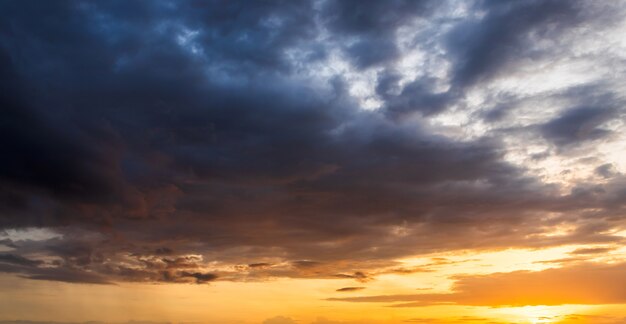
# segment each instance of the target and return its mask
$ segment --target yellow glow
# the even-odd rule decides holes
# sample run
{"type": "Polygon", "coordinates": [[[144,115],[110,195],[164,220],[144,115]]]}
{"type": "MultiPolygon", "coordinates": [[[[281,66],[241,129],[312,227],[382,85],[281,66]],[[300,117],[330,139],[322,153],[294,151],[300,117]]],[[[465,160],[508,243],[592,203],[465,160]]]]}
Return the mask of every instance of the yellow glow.
{"type": "MultiPolygon", "coordinates": [[[[139,284],[91,285],[29,280],[9,275],[0,275],[0,284],[3,288],[0,298],[0,321],[20,318],[32,320],[46,320],[53,317],[59,321],[79,322],[92,320],[123,322],[131,319],[156,321],[212,323],[261,323],[266,319],[278,316],[288,317],[302,324],[314,323],[320,317],[335,321],[350,323],[402,323],[410,319],[420,318],[437,319],[438,323],[460,323],[465,318],[487,318],[496,323],[588,323],[567,317],[574,314],[591,314],[603,306],[579,305],[508,307],[469,306],[452,304],[417,307],[390,307],[398,302],[351,302],[326,300],[332,297],[344,297],[388,295],[434,294],[452,292],[455,275],[487,275],[499,272],[504,273],[522,270],[538,271],[564,266],[553,261],[572,257],[571,251],[588,246],[578,245],[539,250],[517,249],[487,252],[462,252],[435,254],[399,260],[395,267],[379,269],[375,280],[363,284],[350,279],[273,279],[256,282],[238,282],[218,281],[207,285],[185,284],[139,284]],[[360,286],[366,289],[351,292],[337,292],[338,288],[360,286]],[[413,269],[418,271],[404,273],[391,271],[398,268],[413,269]]],[[[584,256],[589,260],[608,263],[624,259],[626,250],[622,248],[606,253],[584,256]]],[[[626,311],[618,307],[601,312],[626,316],[626,311]]]]}
{"type": "Polygon", "coordinates": [[[495,312],[499,313],[495,316],[503,320],[511,321],[514,320],[523,323],[539,324],[554,323],[560,323],[568,314],[578,314],[582,312],[588,312],[595,307],[585,306],[575,306],[567,305],[565,306],[531,306],[507,308],[500,308],[495,312]]]}

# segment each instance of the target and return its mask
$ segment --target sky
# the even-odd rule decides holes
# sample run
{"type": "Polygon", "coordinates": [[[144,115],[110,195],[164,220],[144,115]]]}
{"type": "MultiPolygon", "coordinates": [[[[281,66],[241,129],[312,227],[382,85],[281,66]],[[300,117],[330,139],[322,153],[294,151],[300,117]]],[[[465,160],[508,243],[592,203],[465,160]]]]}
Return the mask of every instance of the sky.
{"type": "Polygon", "coordinates": [[[0,1],[0,324],[92,323],[359,324],[435,323],[626,324],[626,1],[590,0],[405,0],[27,1],[5,0],[0,1]]]}

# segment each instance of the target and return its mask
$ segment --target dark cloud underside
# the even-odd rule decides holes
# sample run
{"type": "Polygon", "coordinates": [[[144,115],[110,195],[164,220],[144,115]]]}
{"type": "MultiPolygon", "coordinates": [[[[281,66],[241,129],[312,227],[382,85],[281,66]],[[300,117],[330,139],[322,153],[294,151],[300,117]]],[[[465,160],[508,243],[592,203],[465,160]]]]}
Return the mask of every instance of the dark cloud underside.
{"type": "MultiPolygon", "coordinates": [[[[368,281],[370,271],[403,256],[451,249],[544,246],[573,243],[609,243],[623,240],[608,230],[620,228],[626,184],[620,173],[606,166],[596,169],[608,182],[597,184],[582,183],[564,194],[506,158],[507,143],[493,133],[462,139],[440,133],[428,124],[430,119],[463,106],[467,90],[515,69],[520,59],[551,54],[526,50],[531,43],[556,37],[579,24],[603,18],[582,12],[579,1],[471,2],[468,10],[483,14],[449,21],[441,17],[455,4],[435,1],[214,1],[173,3],[154,1],[55,1],[26,4],[20,1],[3,1],[0,10],[0,229],[49,228],[63,236],[45,241],[10,242],[11,253],[0,255],[0,270],[35,279],[97,283],[128,281],[206,283],[210,281],[275,276],[343,278],[368,281]],[[448,89],[438,90],[436,76],[419,76],[407,81],[395,66],[408,47],[431,42],[436,56],[451,63],[448,89]],[[373,73],[374,93],[382,103],[379,110],[366,110],[350,88],[350,74],[373,73]],[[432,36],[401,40],[408,27],[425,22],[440,26],[432,36]],[[336,57],[343,58],[350,73],[323,74],[336,57]],[[577,229],[562,237],[543,236],[558,225],[571,225],[577,229]],[[232,266],[232,271],[206,269],[210,261],[232,266]],[[561,217],[544,218],[546,211],[561,217]]],[[[553,145],[567,149],[577,143],[607,139],[614,133],[604,125],[622,116],[616,97],[606,96],[616,103],[573,107],[527,129],[553,145]]]]}

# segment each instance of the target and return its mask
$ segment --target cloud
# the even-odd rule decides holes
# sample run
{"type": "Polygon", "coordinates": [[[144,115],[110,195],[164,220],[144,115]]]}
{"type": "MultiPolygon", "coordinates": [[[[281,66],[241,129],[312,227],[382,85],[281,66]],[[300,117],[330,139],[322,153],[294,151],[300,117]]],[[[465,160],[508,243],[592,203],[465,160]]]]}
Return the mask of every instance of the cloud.
{"type": "Polygon", "coordinates": [[[436,7],[436,1],[418,1],[394,0],[383,3],[374,1],[361,1],[350,0],[339,2],[326,1],[323,5],[321,17],[327,28],[331,31],[332,35],[343,41],[357,39],[349,45],[344,47],[345,54],[357,68],[362,69],[386,63],[398,58],[400,53],[394,40],[397,29],[414,19],[430,12],[436,7]]]}
{"type": "Polygon", "coordinates": [[[538,97],[540,110],[557,100],[565,107],[525,126],[494,130],[495,122],[475,121],[469,106],[480,96],[470,92],[475,85],[500,104],[521,104],[529,99],[522,93],[504,93],[487,85],[506,75],[526,57],[558,60],[548,42],[581,23],[595,32],[598,26],[588,22],[605,21],[606,11],[581,10],[580,2],[539,1],[517,2],[474,1],[467,4],[433,1],[336,1],[199,3],[123,2],[45,2],[33,7],[9,0],[0,7],[0,229],[44,228],[59,235],[51,239],[1,243],[12,249],[4,255],[1,270],[28,278],[92,283],[139,282],[203,283],[218,280],[252,280],[276,277],[372,280],[381,273],[424,271],[401,268],[395,260],[406,256],[462,249],[537,248],[567,244],[608,244],[625,240],[615,232],[623,227],[625,181],[615,161],[596,161],[594,166],[615,163],[615,172],[604,166],[596,172],[605,179],[589,179],[561,187],[532,172],[536,169],[515,160],[511,144],[526,140],[527,131],[559,148],[613,140],[621,132],[615,124],[623,114],[616,83],[601,89],[577,85],[538,97]],[[556,227],[573,228],[564,235],[552,235],[556,227]],[[379,110],[363,109],[368,102],[378,103],[379,110]]]}
{"type": "Polygon", "coordinates": [[[0,254],[0,263],[13,264],[11,265],[25,266],[29,267],[30,266],[36,266],[42,263],[41,261],[33,260],[25,258],[21,256],[10,254],[0,254]]]}
{"type": "Polygon", "coordinates": [[[566,111],[564,114],[549,122],[543,125],[541,131],[544,137],[558,146],[565,146],[587,141],[604,138],[612,133],[610,131],[599,127],[603,123],[615,117],[615,110],[592,107],[581,107],[566,111]]]}
{"type": "Polygon", "coordinates": [[[212,281],[218,278],[218,276],[214,274],[208,273],[192,272],[194,273],[192,273],[184,271],[180,273],[181,278],[182,277],[190,277],[195,278],[197,283],[203,283],[207,282],[212,281]]]}
{"type": "Polygon", "coordinates": [[[599,254],[603,254],[616,250],[616,248],[614,247],[591,247],[589,248],[580,248],[575,250],[570,253],[573,254],[578,255],[599,254]]]}
{"type": "Polygon", "coordinates": [[[391,303],[395,307],[416,307],[441,304],[451,304],[477,306],[514,306],[582,304],[588,305],[603,304],[618,304],[626,302],[626,296],[620,286],[626,283],[625,269],[626,264],[622,263],[614,264],[584,263],[568,267],[547,269],[542,271],[521,271],[480,275],[457,276],[451,293],[445,294],[427,294],[372,296],[334,298],[329,300],[356,302],[376,302],[391,303]]]}
{"type": "Polygon", "coordinates": [[[558,37],[559,33],[581,21],[580,5],[575,1],[566,2],[556,1],[532,1],[522,2],[480,1],[478,7],[487,13],[482,17],[459,25],[451,31],[448,36],[448,52],[455,60],[454,83],[460,86],[468,86],[502,72],[517,59],[527,53],[526,49],[529,42],[536,42],[543,38],[551,38],[558,37]]]}
{"type": "Polygon", "coordinates": [[[357,291],[365,289],[365,287],[345,287],[335,290],[338,292],[350,292],[357,291]]]}
{"type": "Polygon", "coordinates": [[[610,178],[618,174],[615,169],[613,165],[609,163],[605,164],[603,164],[599,166],[594,170],[596,174],[605,178],[610,178]]]}
{"type": "Polygon", "coordinates": [[[0,240],[0,245],[3,245],[10,248],[17,248],[17,244],[16,246],[13,241],[9,239],[4,239],[0,240]]]}
{"type": "Polygon", "coordinates": [[[409,116],[414,113],[419,112],[425,115],[432,115],[441,112],[454,100],[455,94],[448,92],[444,92],[436,93],[432,88],[434,81],[429,79],[419,79],[405,85],[398,95],[388,95],[387,88],[392,87],[393,76],[383,74],[379,76],[378,90],[381,96],[386,99],[386,113],[392,118],[397,120],[409,116]]]}
{"type": "Polygon", "coordinates": [[[106,277],[102,275],[89,272],[80,269],[64,268],[51,268],[49,269],[41,268],[25,270],[22,277],[35,280],[40,280],[57,281],[71,283],[103,284],[112,284],[112,282],[106,277]]]}

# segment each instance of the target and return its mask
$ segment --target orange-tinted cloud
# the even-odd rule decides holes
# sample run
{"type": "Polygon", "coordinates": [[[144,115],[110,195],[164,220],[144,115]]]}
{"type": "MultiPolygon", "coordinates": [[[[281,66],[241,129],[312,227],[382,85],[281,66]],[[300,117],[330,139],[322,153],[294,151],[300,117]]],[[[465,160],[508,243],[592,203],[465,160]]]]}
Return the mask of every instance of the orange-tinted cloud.
{"type": "Polygon", "coordinates": [[[427,294],[393,295],[335,298],[330,300],[358,302],[379,302],[392,303],[397,307],[410,307],[452,303],[453,304],[479,306],[514,306],[580,304],[617,304],[626,303],[626,263],[614,264],[586,263],[569,267],[549,269],[541,271],[521,271],[470,276],[458,276],[450,294],[427,294]]]}
{"type": "Polygon", "coordinates": [[[362,290],[366,288],[364,287],[345,287],[335,290],[338,292],[352,292],[362,290]]]}

